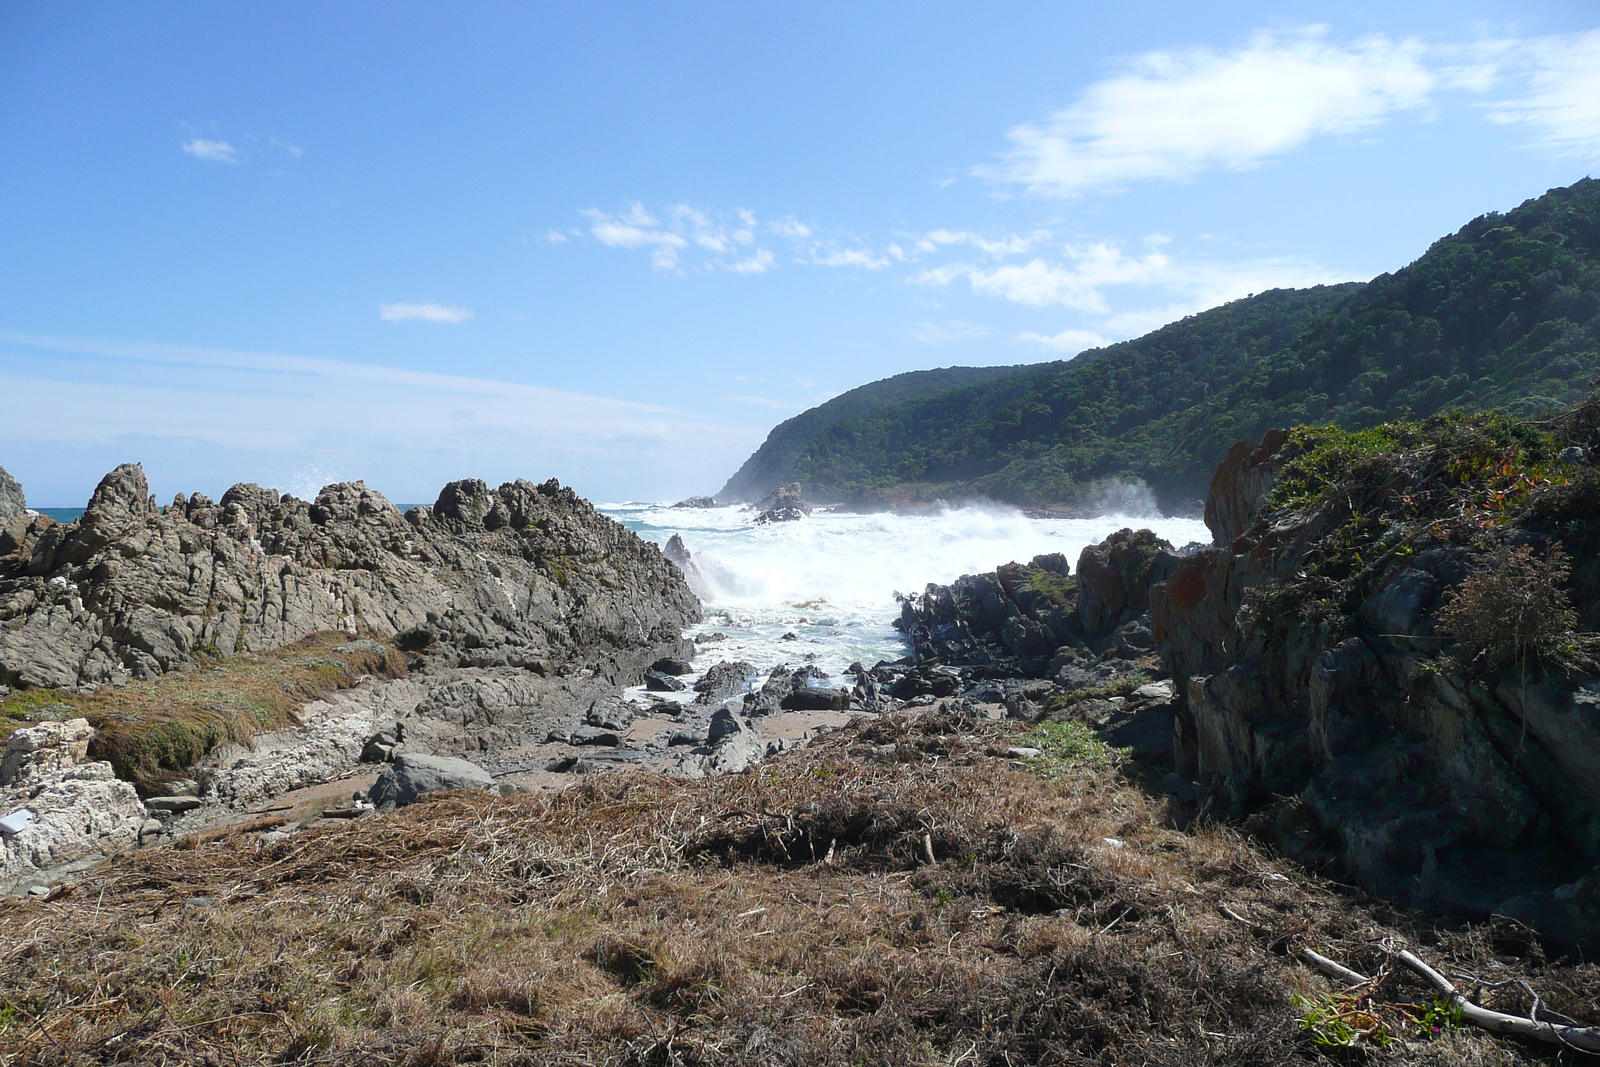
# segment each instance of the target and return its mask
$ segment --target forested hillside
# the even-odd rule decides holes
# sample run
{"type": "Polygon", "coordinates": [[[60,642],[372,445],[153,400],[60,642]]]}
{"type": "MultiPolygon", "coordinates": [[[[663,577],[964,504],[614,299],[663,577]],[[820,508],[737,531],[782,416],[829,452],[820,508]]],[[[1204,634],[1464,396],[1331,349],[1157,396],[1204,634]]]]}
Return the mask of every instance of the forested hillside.
{"type": "Polygon", "coordinates": [[[1576,400],[1600,371],[1600,182],[1586,179],[1500,214],[1491,212],[1437,242],[1412,265],[1367,283],[1268,292],[1196,315],[1134,340],[1084,354],[1071,361],[999,369],[940,388],[905,396],[879,388],[915,376],[904,375],[845,394],[780,426],[722,492],[729,498],[752,498],[783,482],[798,480],[813,499],[873,503],[976,495],[1026,505],[1089,504],[1096,485],[1115,479],[1142,478],[1167,510],[1188,510],[1231,442],[1275,426],[1331,421],[1354,427],[1452,409],[1502,409],[1526,416],[1576,400]]]}

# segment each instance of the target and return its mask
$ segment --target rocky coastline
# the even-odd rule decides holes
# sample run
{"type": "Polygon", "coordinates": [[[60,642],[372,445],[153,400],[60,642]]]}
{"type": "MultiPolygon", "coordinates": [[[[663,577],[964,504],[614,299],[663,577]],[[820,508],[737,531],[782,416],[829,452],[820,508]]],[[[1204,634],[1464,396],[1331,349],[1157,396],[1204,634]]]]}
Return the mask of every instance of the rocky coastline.
{"type": "Polygon", "coordinates": [[[430,506],[402,512],[361,482],[331,484],[309,502],[243,483],[214,503],[200,493],[157,507],[138,465],[123,465],[102,479],[80,521],[64,525],[27,509],[21,486],[0,471],[0,674],[6,754],[0,784],[0,890],[41,892],[108,854],[253,821],[268,837],[408,800],[424,791],[491,784],[499,792],[559,788],[588,774],[635,766],[688,778],[736,771],[878,707],[874,687],[838,689],[812,668],[774,670],[763,680],[749,664],[717,662],[685,681],[697,649],[683,629],[701,618],[698,569],[680,542],[661,553],[557,483],[453,481],[430,506]],[[199,723],[162,710],[163,695],[238,662],[284,690],[333,677],[276,719],[219,680],[201,710],[245,705],[243,725],[209,713],[199,723]],[[622,688],[644,684],[662,695],[645,701],[623,699],[622,688]],[[124,708],[117,696],[138,689],[146,703],[124,708]],[[294,816],[257,819],[262,805],[294,816]]]}

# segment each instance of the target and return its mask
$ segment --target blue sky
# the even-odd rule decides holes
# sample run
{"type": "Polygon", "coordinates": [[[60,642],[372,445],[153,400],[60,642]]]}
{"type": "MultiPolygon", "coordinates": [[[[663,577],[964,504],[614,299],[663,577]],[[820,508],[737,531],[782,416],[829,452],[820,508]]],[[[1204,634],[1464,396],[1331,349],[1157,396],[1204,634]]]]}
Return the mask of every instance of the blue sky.
{"type": "Polygon", "coordinates": [[[252,480],[307,494],[326,481],[361,477],[401,502],[428,501],[447,478],[559,477],[599,501],[713,492],[776,422],[843,390],[905,369],[1059,359],[1263,288],[1365,278],[1403,265],[1468,220],[1600,170],[1600,10],[1586,2],[1179,4],[1116,4],[199,4],[0,3],[0,458],[38,506],[76,506],[115,462],[142,459],[160,496],[252,480]]]}

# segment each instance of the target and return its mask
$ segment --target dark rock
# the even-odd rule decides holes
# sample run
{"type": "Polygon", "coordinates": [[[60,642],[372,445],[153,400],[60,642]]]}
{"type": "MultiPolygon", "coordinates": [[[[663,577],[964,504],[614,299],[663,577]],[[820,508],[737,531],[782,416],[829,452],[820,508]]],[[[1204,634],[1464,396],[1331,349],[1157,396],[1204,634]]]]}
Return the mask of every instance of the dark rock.
{"type": "Polygon", "coordinates": [[[1233,445],[1213,476],[1205,506],[1204,521],[1213,534],[1215,545],[1230,546],[1253,522],[1264,506],[1282,466],[1276,455],[1288,439],[1288,431],[1276,429],[1268,432],[1259,447],[1250,441],[1239,441],[1233,445]]]}
{"type": "Polygon", "coordinates": [[[1149,609],[1149,591],[1153,585],[1167,580],[1183,562],[1169,543],[1147,530],[1123,529],[1097,545],[1087,546],[1080,555],[1078,569],[1079,592],[1076,609],[1084,633],[1091,641],[1111,634],[1119,627],[1145,614],[1149,609]]]}
{"type": "Polygon", "coordinates": [[[594,702],[586,714],[585,722],[590,726],[612,731],[624,731],[633,724],[636,718],[636,713],[632,705],[617,695],[594,702]]]}
{"type": "Polygon", "coordinates": [[[646,672],[645,684],[648,691],[659,692],[679,692],[684,691],[688,688],[686,684],[675,677],[653,670],[646,672]]]}
{"type": "Polygon", "coordinates": [[[671,506],[675,508],[705,509],[714,508],[720,506],[715,498],[710,496],[691,496],[671,506]]]}
{"type": "Polygon", "coordinates": [[[806,687],[795,690],[780,701],[780,707],[785,710],[844,711],[850,709],[851,695],[849,691],[839,689],[806,687]]]}
{"type": "Polygon", "coordinates": [[[369,791],[368,798],[373,805],[384,808],[408,806],[421,796],[434,792],[469,789],[495,792],[496,785],[489,773],[479,765],[462,759],[430,755],[402,754],[385,769],[369,791]]]}
{"type": "Polygon", "coordinates": [[[707,741],[714,745],[730,736],[744,732],[747,728],[729,707],[721,707],[711,717],[706,734],[707,741]]]}
{"type": "Polygon", "coordinates": [[[693,667],[687,659],[675,657],[663,657],[651,665],[650,670],[673,676],[683,676],[693,672],[693,667]]]}
{"type": "Polygon", "coordinates": [[[664,557],[679,569],[690,588],[698,598],[709,598],[710,590],[705,578],[679,534],[673,533],[662,550],[664,557]]]}
{"type": "Polygon", "coordinates": [[[800,483],[788,483],[780,487],[754,505],[752,510],[756,512],[754,520],[755,524],[765,524],[773,522],[795,521],[810,515],[812,510],[809,504],[804,500],[800,483]]]}
{"type": "Polygon", "coordinates": [[[568,740],[571,745],[578,746],[598,745],[602,746],[615,747],[621,745],[621,739],[616,732],[592,726],[584,726],[576,729],[570,734],[568,740]]]}
{"type": "Polygon", "coordinates": [[[743,694],[757,675],[754,665],[745,661],[722,661],[709,668],[692,686],[697,695],[695,704],[713,704],[743,694]]]}
{"type": "Polygon", "coordinates": [[[707,732],[705,728],[696,728],[689,726],[685,726],[674,732],[668,740],[669,747],[686,746],[697,747],[707,743],[707,732]]]}

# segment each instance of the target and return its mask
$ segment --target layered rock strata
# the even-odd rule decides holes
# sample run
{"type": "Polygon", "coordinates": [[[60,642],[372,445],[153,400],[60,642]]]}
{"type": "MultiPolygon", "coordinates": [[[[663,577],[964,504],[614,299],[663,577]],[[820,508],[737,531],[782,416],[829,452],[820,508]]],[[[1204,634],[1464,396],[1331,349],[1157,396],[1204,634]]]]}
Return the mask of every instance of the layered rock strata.
{"type": "Polygon", "coordinates": [[[0,560],[0,680],[29,686],[88,687],[126,676],[147,677],[194,663],[196,657],[267,651],[319,631],[368,632],[390,636],[441,665],[526,668],[545,675],[582,669],[616,682],[634,682],[654,659],[687,649],[680,628],[700,618],[700,605],[679,571],[655,549],[553,480],[537,485],[521,480],[493,489],[477,479],[449,483],[433,505],[404,513],[360,481],[329,485],[310,503],[250,484],[235,485],[215,503],[198,493],[158,508],[137,465],[123,465],[102,479],[80,521],[66,526],[35,515],[11,536],[11,551],[0,560]]]}

